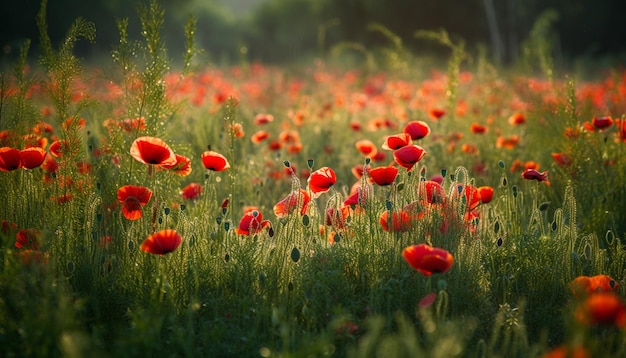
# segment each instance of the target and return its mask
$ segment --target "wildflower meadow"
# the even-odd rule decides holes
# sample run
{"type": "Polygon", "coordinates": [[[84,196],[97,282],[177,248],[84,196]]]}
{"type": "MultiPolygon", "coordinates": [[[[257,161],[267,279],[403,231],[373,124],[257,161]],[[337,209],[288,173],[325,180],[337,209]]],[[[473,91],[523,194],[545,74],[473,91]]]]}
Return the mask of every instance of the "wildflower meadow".
{"type": "Polygon", "coordinates": [[[70,27],[65,41],[56,45],[46,35],[46,1],[36,19],[40,34],[40,58],[30,62],[30,41],[25,42],[17,60],[2,67],[0,88],[0,357],[568,357],[626,356],[626,160],[626,70],[615,67],[591,77],[555,68],[547,52],[530,52],[524,64],[502,69],[442,31],[417,31],[416,36],[448,50],[449,57],[439,61],[407,54],[398,43],[380,52],[345,44],[333,48],[326,56],[290,66],[277,66],[245,60],[225,67],[206,63],[194,41],[194,19],[186,25],[186,51],[182,54],[169,53],[162,38],[163,11],[155,0],[139,8],[138,18],[118,21],[119,41],[108,58],[95,66],[75,55],[74,45],[95,40],[95,25],[79,17],[70,27]],[[128,31],[130,21],[140,22],[142,41],[130,41],[128,31]]]}

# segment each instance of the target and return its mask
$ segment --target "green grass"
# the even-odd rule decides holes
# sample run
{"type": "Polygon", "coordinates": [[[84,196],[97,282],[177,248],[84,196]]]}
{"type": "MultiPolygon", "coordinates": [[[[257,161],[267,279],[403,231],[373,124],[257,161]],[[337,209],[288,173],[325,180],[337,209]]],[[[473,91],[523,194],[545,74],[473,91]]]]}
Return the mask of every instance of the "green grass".
{"type": "MultiPolygon", "coordinates": [[[[336,57],[289,69],[247,62],[244,67],[205,67],[193,62],[193,19],[186,28],[190,48],[179,70],[172,65],[159,33],[163,14],[155,2],[139,9],[145,42],[130,45],[126,39],[127,20],[119,21],[120,41],[109,66],[89,68],[71,53],[78,38],[93,39],[92,25],[80,19],[70,30],[67,41],[57,49],[44,40],[40,65],[27,66],[28,42],[18,63],[2,71],[0,114],[1,147],[24,149],[31,139],[46,138],[47,157],[52,157],[50,145],[56,138],[69,143],[54,174],[44,167],[0,172],[0,220],[0,344],[4,357],[45,356],[273,356],[347,356],[518,357],[539,356],[559,345],[583,345],[594,356],[620,356],[626,352],[624,328],[582,325],[573,318],[578,304],[567,287],[576,276],[608,274],[621,285],[617,293],[624,297],[626,252],[623,245],[626,207],[624,148],[617,123],[605,130],[579,130],[594,117],[623,118],[626,77],[618,71],[583,82],[551,70],[551,80],[517,70],[498,69],[482,61],[468,61],[463,44],[453,44],[443,33],[419,33],[454,50],[446,70],[387,63],[389,52],[365,69],[344,67],[336,57]],[[379,148],[386,136],[399,133],[409,119],[428,122],[432,134],[415,142],[429,152],[410,172],[402,168],[393,186],[373,186],[367,201],[352,211],[346,227],[326,225],[326,209],[339,209],[357,180],[351,170],[358,165],[384,166],[394,161],[390,150],[382,161],[368,161],[354,147],[358,139],[371,139],[379,148]],[[386,232],[378,221],[381,214],[425,199],[418,189],[422,181],[441,174],[446,206],[422,204],[425,213],[404,232],[386,232]],[[130,156],[131,143],[139,136],[161,137],[176,153],[190,158],[193,171],[186,177],[139,162],[130,156]],[[293,190],[308,189],[307,174],[326,165],[336,171],[337,183],[327,192],[312,200],[306,213],[275,217],[272,207],[293,190]],[[404,248],[421,242],[446,249],[455,257],[450,271],[425,277],[409,266],[401,255],[404,248]],[[126,220],[117,201],[117,189],[129,184],[149,187],[154,192],[139,221],[126,220]],[[150,234],[163,229],[176,229],[183,241],[175,251],[161,256],[141,252],[140,245],[150,234]],[[457,194],[457,185],[493,186],[494,199],[477,207],[478,220],[465,221],[467,199],[457,194]],[[251,236],[235,234],[245,206],[255,206],[273,226],[251,236]],[[290,130],[299,135],[300,150],[270,149],[267,141],[256,144],[249,139],[259,128],[269,132],[271,142],[290,130]],[[523,179],[514,161],[535,162],[548,171],[550,184],[523,179]],[[224,155],[232,167],[219,173],[204,169],[200,155],[209,148],[224,155]],[[39,230],[31,261],[25,264],[25,249],[16,248],[16,236],[21,229],[39,230]],[[179,191],[190,182],[202,183],[203,193],[195,200],[183,200],[179,191]],[[519,143],[509,149],[496,146],[498,137],[520,136],[519,143]],[[557,165],[551,154],[564,151],[573,159],[568,167],[557,165]],[[253,124],[256,113],[272,113],[276,120],[263,126],[253,124]],[[146,128],[125,130],[121,122],[144,117],[146,128]],[[513,127],[506,119],[520,110],[527,122],[513,127]],[[438,297],[429,308],[419,308],[419,301],[433,291],[438,297]],[[430,118],[428,112],[433,106],[447,111],[439,121],[430,118]],[[473,121],[489,127],[485,135],[470,132],[473,121]],[[41,121],[50,124],[51,132],[34,131],[41,121]],[[563,135],[567,128],[579,128],[576,139],[563,135]],[[477,147],[475,154],[462,151],[463,143],[477,147]],[[242,126],[244,137],[237,137],[230,128],[242,126]],[[78,163],[91,165],[85,172],[78,163]],[[359,132],[350,128],[360,122],[359,132]]],[[[45,5],[38,19],[45,39],[45,5]]],[[[402,62],[423,63],[403,52],[402,62]]]]}

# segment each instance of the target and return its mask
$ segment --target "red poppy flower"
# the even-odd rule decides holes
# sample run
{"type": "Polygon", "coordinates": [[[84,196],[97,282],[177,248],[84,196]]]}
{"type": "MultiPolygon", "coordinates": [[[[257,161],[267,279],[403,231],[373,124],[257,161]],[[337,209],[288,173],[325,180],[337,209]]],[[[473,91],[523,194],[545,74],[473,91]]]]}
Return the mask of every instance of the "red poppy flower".
{"type": "Polygon", "coordinates": [[[546,183],[546,185],[550,186],[550,182],[548,180],[548,171],[540,172],[535,169],[527,169],[521,174],[522,178],[529,180],[537,180],[537,181],[546,183]]]}
{"type": "Polygon", "coordinates": [[[568,166],[572,164],[572,160],[571,157],[566,154],[562,153],[552,153],[551,155],[558,165],[563,166],[568,166]]]}
{"type": "Polygon", "coordinates": [[[163,255],[175,251],[181,243],[182,239],[178,232],[172,229],[166,229],[157,232],[151,235],[145,240],[144,240],[140,246],[140,249],[145,252],[157,255],[163,255]]]}
{"type": "Polygon", "coordinates": [[[433,180],[423,181],[422,188],[425,193],[425,197],[428,203],[433,204],[443,203],[444,201],[443,188],[439,182],[433,180]]]}
{"type": "Polygon", "coordinates": [[[590,358],[591,356],[590,352],[579,343],[575,346],[571,346],[567,344],[563,344],[558,346],[547,352],[540,357],[544,358],[569,358],[567,357],[576,358],[590,358]]]}
{"type": "Polygon", "coordinates": [[[398,169],[393,166],[387,166],[385,167],[381,167],[369,169],[368,173],[371,180],[373,182],[380,186],[391,185],[395,180],[398,174],[398,169]]]}
{"type": "Polygon", "coordinates": [[[438,120],[442,118],[445,114],[446,113],[444,109],[440,108],[431,108],[429,111],[429,113],[430,117],[434,120],[438,120]]]}
{"type": "Polygon", "coordinates": [[[389,136],[386,137],[384,142],[381,147],[382,149],[387,150],[396,150],[405,146],[412,144],[411,134],[404,132],[403,133],[389,136]]]}
{"type": "Polygon", "coordinates": [[[465,195],[465,202],[467,210],[468,211],[475,209],[478,205],[482,203],[481,194],[477,187],[472,185],[468,185],[458,184],[456,192],[460,195],[465,195]]]}
{"type": "Polygon", "coordinates": [[[417,140],[425,137],[430,133],[430,129],[427,123],[422,121],[410,121],[404,126],[403,132],[409,134],[412,140],[417,140]]]}
{"type": "Polygon", "coordinates": [[[254,235],[259,232],[266,227],[271,227],[271,224],[269,220],[263,220],[263,216],[261,212],[255,209],[251,209],[246,212],[241,219],[238,226],[235,230],[236,233],[242,235],[247,235],[249,236],[254,235]]]}
{"type": "Polygon", "coordinates": [[[273,210],[276,216],[280,218],[287,216],[300,206],[300,215],[304,215],[306,213],[310,199],[308,192],[302,189],[297,190],[299,191],[293,191],[286,197],[276,204],[274,205],[273,210]]]}
{"type": "Polygon", "coordinates": [[[404,211],[394,211],[391,215],[391,220],[389,216],[390,211],[386,210],[379,216],[379,221],[384,231],[399,232],[405,232],[411,229],[412,223],[411,217],[409,213],[404,211]]]}
{"type": "Polygon", "coordinates": [[[494,189],[493,187],[489,186],[482,186],[477,188],[480,197],[481,203],[488,203],[493,199],[494,189]]]}
{"type": "Polygon", "coordinates": [[[360,153],[364,156],[370,158],[376,155],[378,151],[375,144],[371,141],[367,139],[361,139],[363,140],[358,140],[355,144],[355,146],[360,153]]]}
{"type": "Polygon", "coordinates": [[[369,199],[370,195],[372,192],[372,184],[367,184],[365,188],[360,185],[360,180],[352,187],[356,189],[352,190],[350,196],[344,200],[343,205],[346,206],[365,206],[369,199]]]}
{"type": "Polygon", "coordinates": [[[427,308],[429,307],[436,301],[437,295],[435,292],[431,292],[425,296],[419,301],[418,306],[421,308],[427,308]]]}
{"type": "Polygon", "coordinates": [[[171,166],[176,164],[176,158],[175,154],[169,146],[161,139],[154,137],[143,136],[136,139],[132,144],[130,149],[130,153],[133,158],[141,163],[160,166],[167,165],[171,166]]]}
{"type": "Polygon", "coordinates": [[[21,167],[27,169],[31,169],[36,168],[42,165],[46,156],[47,152],[39,147],[30,147],[20,151],[20,157],[21,167]]]}
{"type": "Polygon", "coordinates": [[[587,297],[577,308],[575,312],[575,317],[578,322],[587,325],[594,325],[615,326],[621,328],[626,328],[626,306],[619,296],[612,292],[596,292],[587,297]]]}
{"type": "Polygon", "coordinates": [[[55,157],[60,157],[65,153],[67,152],[69,148],[69,144],[64,140],[54,140],[56,141],[52,142],[49,148],[50,153],[55,157]]]}
{"type": "Polygon", "coordinates": [[[367,168],[361,164],[360,164],[353,166],[351,169],[351,173],[358,179],[359,179],[363,176],[364,172],[369,170],[369,168],[367,168]]]}
{"type": "Polygon", "coordinates": [[[277,140],[273,140],[268,143],[268,148],[273,151],[276,151],[282,149],[283,145],[283,144],[281,141],[277,140]]]}
{"type": "Polygon", "coordinates": [[[588,276],[580,276],[576,278],[570,283],[569,287],[575,297],[585,297],[596,292],[617,292],[619,285],[614,279],[607,275],[602,275],[588,276]]]}
{"type": "Polygon", "coordinates": [[[123,204],[122,208],[122,212],[125,218],[129,220],[137,220],[141,218],[143,214],[142,209],[150,200],[152,193],[148,188],[141,186],[127,185],[118,189],[117,196],[119,202],[123,204]]]}
{"type": "Polygon", "coordinates": [[[307,181],[309,188],[313,194],[314,199],[315,198],[324,193],[330,190],[330,189],[336,182],[336,175],[332,168],[327,167],[323,167],[311,173],[307,181]]]}
{"type": "Polygon", "coordinates": [[[472,123],[470,127],[470,131],[473,133],[478,134],[482,134],[487,132],[488,130],[488,128],[478,123],[472,123]]]}
{"type": "Polygon", "coordinates": [[[201,184],[197,183],[194,182],[187,185],[183,188],[182,188],[180,193],[183,199],[191,200],[195,200],[196,199],[201,195],[203,188],[201,184]]]}
{"type": "Polygon", "coordinates": [[[274,120],[274,116],[270,114],[268,114],[260,113],[256,115],[254,119],[254,124],[257,125],[262,125],[270,123],[274,120]]]}
{"type": "Polygon", "coordinates": [[[603,117],[593,117],[592,122],[593,127],[597,128],[595,129],[603,130],[609,127],[613,124],[613,119],[609,116],[605,116],[603,117]]]}
{"type": "Polygon", "coordinates": [[[36,229],[31,228],[19,230],[16,234],[16,241],[14,246],[19,249],[24,249],[37,250],[39,247],[39,242],[41,238],[41,232],[36,229]]]}
{"type": "Polygon", "coordinates": [[[176,162],[172,165],[162,165],[161,167],[164,169],[171,170],[175,173],[181,176],[185,176],[189,175],[192,171],[191,163],[190,159],[186,157],[181,155],[175,154],[176,162]]]}
{"type": "Polygon", "coordinates": [[[418,163],[427,153],[425,149],[417,145],[409,145],[394,151],[394,159],[400,166],[404,167],[408,172],[412,169],[414,165],[418,163]]]}
{"type": "Polygon", "coordinates": [[[525,123],[526,119],[524,115],[523,114],[518,112],[511,115],[508,119],[509,124],[514,125],[519,125],[525,123]]]}
{"type": "Polygon", "coordinates": [[[14,170],[19,169],[21,165],[20,155],[20,151],[14,148],[8,147],[2,147],[0,150],[0,170],[7,172],[14,170]]]}
{"type": "Polygon", "coordinates": [[[202,160],[203,164],[206,169],[219,172],[230,168],[230,165],[227,159],[221,154],[214,151],[208,151],[202,152],[202,160]]]}
{"type": "Polygon", "coordinates": [[[407,246],[403,251],[402,255],[409,265],[425,276],[429,276],[435,273],[444,273],[450,270],[454,262],[453,256],[448,251],[439,248],[435,248],[425,244],[407,246]]]}

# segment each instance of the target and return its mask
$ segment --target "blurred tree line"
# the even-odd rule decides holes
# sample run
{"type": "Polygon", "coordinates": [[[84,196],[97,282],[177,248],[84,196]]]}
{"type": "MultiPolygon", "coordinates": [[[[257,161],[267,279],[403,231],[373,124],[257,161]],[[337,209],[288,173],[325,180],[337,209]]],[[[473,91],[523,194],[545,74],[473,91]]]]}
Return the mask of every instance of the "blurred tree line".
{"type": "MultiPolygon", "coordinates": [[[[414,53],[445,51],[414,36],[416,30],[434,30],[445,29],[454,39],[463,39],[470,50],[483,46],[488,49],[494,63],[512,63],[521,56],[522,45],[529,36],[537,18],[550,8],[556,12],[547,39],[556,58],[566,59],[581,58],[595,59],[604,58],[623,59],[626,52],[626,26],[622,25],[621,17],[626,11],[626,0],[397,0],[392,1],[372,0],[258,0],[254,11],[243,13],[225,5],[228,0],[160,0],[166,14],[163,30],[166,43],[172,57],[183,50],[183,27],[188,15],[196,16],[198,47],[205,49],[211,61],[233,63],[245,55],[248,60],[268,62],[290,62],[326,54],[331,47],[339,43],[358,43],[369,49],[390,45],[390,39],[379,32],[370,30],[373,23],[381,25],[399,38],[406,49],[414,53]]],[[[115,19],[130,18],[129,35],[140,38],[136,7],[148,1],[121,0],[85,1],[81,0],[48,0],[48,30],[53,41],[61,41],[72,22],[79,16],[95,22],[97,30],[96,43],[78,45],[80,55],[88,59],[108,54],[119,39],[115,19]]],[[[35,20],[40,4],[39,0],[3,1],[0,5],[0,43],[5,53],[16,55],[25,38],[33,40],[32,53],[36,53],[38,35],[35,20]]]]}

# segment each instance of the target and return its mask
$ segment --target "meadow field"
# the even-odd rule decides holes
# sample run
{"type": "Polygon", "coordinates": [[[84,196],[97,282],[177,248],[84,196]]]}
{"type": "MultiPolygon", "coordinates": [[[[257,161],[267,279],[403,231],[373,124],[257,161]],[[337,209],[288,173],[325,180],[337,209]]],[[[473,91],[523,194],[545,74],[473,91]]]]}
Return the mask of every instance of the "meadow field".
{"type": "Polygon", "coordinates": [[[193,40],[193,21],[187,26],[187,51],[182,55],[168,53],[159,31],[163,14],[154,2],[140,13],[143,41],[129,41],[126,21],[119,21],[120,40],[110,58],[97,65],[84,62],[72,52],[77,41],[93,39],[94,25],[79,18],[69,30],[67,40],[57,46],[46,39],[44,14],[39,16],[42,49],[39,61],[29,61],[29,42],[25,43],[18,61],[3,64],[0,87],[0,356],[5,357],[331,357],[626,357],[626,249],[626,70],[617,67],[583,75],[555,68],[546,51],[530,54],[526,63],[501,69],[448,37],[446,31],[419,33],[450,50],[450,57],[439,61],[407,54],[398,46],[375,52],[354,44],[342,44],[323,57],[285,67],[242,60],[236,65],[220,66],[203,62],[193,40]]]}

